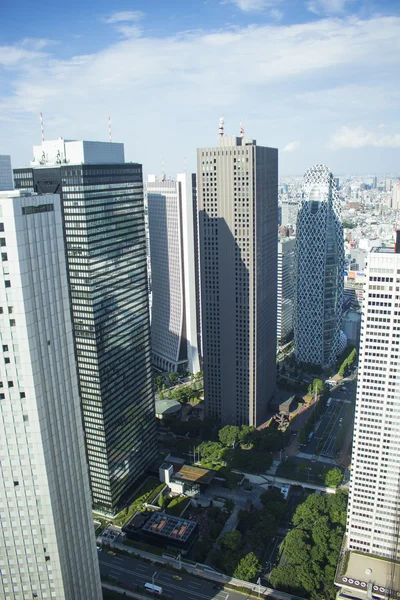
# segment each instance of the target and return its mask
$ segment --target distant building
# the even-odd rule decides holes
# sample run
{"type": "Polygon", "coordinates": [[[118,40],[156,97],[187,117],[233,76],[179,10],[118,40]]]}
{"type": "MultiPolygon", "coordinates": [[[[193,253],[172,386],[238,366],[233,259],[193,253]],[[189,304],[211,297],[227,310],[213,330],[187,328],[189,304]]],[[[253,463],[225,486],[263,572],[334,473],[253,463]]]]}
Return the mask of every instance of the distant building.
{"type": "Polygon", "coordinates": [[[0,495],[1,526],[0,531],[2,599],[53,598],[60,600],[101,600],[102,592],[91,510],[91,500],[83,431],[70,306],[60,198],[58,194],[33,194],[23,191],[0,192],[1,248],[0,322],[1,330],[0,456],[1,460],[0,495]]]}
{"type": "Polygon", "coordinates": [[[180,174],[175,181],[150,175],[147,186],[148,220],[149,228],[152,295],[152,314],[151,323],[153,362],[159,368],[164,371],[188,370],[193,373],[200,372],[200,364],[196,309],[196,288],[198,284],[194,229],[197,225],[197,216],[193,204],[192,175],[180,174]]]}
{"type": "Polygon", "coordinates": [[[198,149],[198,196],[201,281],[201,300],[205,401],[206,414],[215,418],[222,424],[239,424],[260,425],[266,420],[269,401],[275,390],[276,370],[277,220],[278,198],[278,154],[276,149],[257,146],[255,141],[238,137],[221,135],[220,146],[198,149]]]}
{"type": "Polygon", "coordinates": [[[339,197],[332,174],[326,166],[316,165],[306,172],[303,183],[304,191],[302,203],[297,222],[295,270],[294,329],[294,351],[298,361],[324,366],[329,366],[334,363],[338,354],[343,351],[346,343],[340,331],[342,315],[344,252],[343,230],[340,219],[339,197]]]}
{"type": "Polygon", "coordinates": [[[378,181],[376,176],[375,175],[372,179],[372,188],[375,189],[377,188],[377,185],[378,181]]]}
{"type": "Polygon", "coordinates": [[[281,214],[281,221],[280,225],[284,226],[288,226],[288,225],[292,226],[296,229],[297,218],[299,207],[297,202],[286,201],[288,202],[282,202],[281,209],[282,213],[281,214]]]}
{"type": "Polygon", "coordinates": [[[13,177],[11,163],[11,157],[7,155],[0,155],[0,191],[6,191],[14,189],[13,177]]]}
{"type": "Polygon", "coordinates": [[[16,189],[27,188],[38,193],[59,193],[61,197],[72,320],[92,495],[95,507],[112,513],[117,511],[123,496],[157,457],[156,427],[152,375],[145,236],[142,167],[139,163],[124,163],[124,144],[118,143],[65,140],[61,138],[33,147],[34,158],[30,168],[14,169],[16,189]]]}
{"type": "Polygon", "coordinates": [[[293,331],[293,316],[294,294],[294,275],[295,243],[295,238],[283,238],[278,241],[278,266],[277,289],[277,337],[278,343],[282,343],[290,336],[293,331]]]}

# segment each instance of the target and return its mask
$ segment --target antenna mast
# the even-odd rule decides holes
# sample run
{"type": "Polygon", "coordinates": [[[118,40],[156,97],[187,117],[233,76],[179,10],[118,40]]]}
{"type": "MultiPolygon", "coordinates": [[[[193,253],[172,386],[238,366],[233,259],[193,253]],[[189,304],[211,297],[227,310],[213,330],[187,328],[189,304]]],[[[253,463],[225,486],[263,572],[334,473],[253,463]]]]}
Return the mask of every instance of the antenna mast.
{"type": "Polygon", "coordinates": [[[40,112],[40,116],[41,132],[42,142],[44,142],[44,130],[43,117],[42,112],[40,112]]]}
{"type": "Polygon", "coordinates": [[[109,115],[108,120],[108,124],[109,138],[109,142],[112,142],[112,137],[111,122],[111,118],[109,115]]]}
{"type": "Polygon", "coordinates": [[[242,140],[244,139],[245,135],[245,133],[242,122],[240,122],[240,136],[242,140]]]}
{"type": "Polygon", "coordinates": [[[222,138],[224,134],[224,118],[222,115],[219,120],[219,134],[220,138],[222,138]]]}

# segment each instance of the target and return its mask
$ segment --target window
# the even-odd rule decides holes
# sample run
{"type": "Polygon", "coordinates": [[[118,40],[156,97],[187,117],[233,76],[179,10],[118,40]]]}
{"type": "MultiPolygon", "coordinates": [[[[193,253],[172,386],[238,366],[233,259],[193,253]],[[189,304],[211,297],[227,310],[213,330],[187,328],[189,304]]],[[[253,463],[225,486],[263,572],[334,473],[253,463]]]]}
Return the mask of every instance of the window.
{"type": "Polygon", "coordinates": [[[20,397],[21,399],[26,397],[26,396],[25,392],[20,392],[20,397]]]}
{"type": "Polygon", "coordinates": [[[8,313],[11,314],[13,313],[13,307],[11,306],[12,307],[8,307],[8,313]]]}
{"type": "Polygon", "coordinates": [[[1,253],[1,257],[2,261],[7,261],[8,259],[7,253],[1,253]]]}
{"type": "Polygon", "coordinates": [[[9,280],[5,280],[5,286],[6,288],[10,288],[11,286],[11,281],[9,280]]]}
{"type": "Polygon", "coordinates": [[[0,246],[4,246],[2,247],[6,246],[6,239],[4,238],[0,238],[0,246]]]}
{"type": "Polygon", "coordinates": [[[10,320],[9,322],[11,327],[15,326],[16,324],[16,323],[15,319],[10,319],[10,320]]]}
{"type": "Polygon", "coordinates": [[[8,387],[10,388],[14,387],[14,385],[13,381],[8,381],[8,387]]]}
{"type": "Polygon", "coordinates": [[[10,358],[9,357],[5,357],[4,362],[5,360],[5,364],[9,364],[10,362],[10,358]]]}
{"type": "Polygon", "coordinates": [[[7,352],[8,350],[8,345],[3,345],[2,348],[3,352],[7,352]]]}
{"type": "Polygon", "coordinates": [[[0,223],[0,232],[4,232],[4,223],[0,223]]]}

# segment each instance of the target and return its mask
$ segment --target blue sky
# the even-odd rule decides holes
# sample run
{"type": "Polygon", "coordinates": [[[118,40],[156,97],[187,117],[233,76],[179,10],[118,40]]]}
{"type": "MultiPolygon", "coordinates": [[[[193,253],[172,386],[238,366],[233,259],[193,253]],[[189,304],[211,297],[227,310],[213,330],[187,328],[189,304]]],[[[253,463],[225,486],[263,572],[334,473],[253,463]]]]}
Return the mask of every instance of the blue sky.
{"type": "Polygon", "coordinates": [[[218,117],[225,116],[225,133],[238,134],[241,120],[247,136],[256,138],[258,143],[280,148],[280,174],[301,174],[312,164],[323,161],[335,173],[400,173],[400,3],[394,0],[204,0],[137,1],[71,0],[67,3],[3,0],[0,32],[0,153],[11,154],[14,167],[29,163],[32,145],[40,142],[39,111],[44,115],[45,138],[107,139],[107,118],[112,117],[113,140],[125,142],[127,160],[143,162],[145,172],[159,172],[163,161],[168,175],[183,170],[185,156],[189,170],[195,168],[195,147],[218,144],[218,117]]]}

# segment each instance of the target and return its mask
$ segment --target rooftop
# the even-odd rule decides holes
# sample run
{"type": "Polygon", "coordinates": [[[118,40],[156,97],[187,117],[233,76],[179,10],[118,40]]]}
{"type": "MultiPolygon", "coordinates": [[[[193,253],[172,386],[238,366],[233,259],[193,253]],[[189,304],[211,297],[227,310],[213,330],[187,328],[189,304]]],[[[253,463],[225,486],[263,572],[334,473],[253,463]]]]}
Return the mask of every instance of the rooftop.
{"type": "Polygon", "coordinates": [[[194,483],[199,483],[203,484],[208,485],[210,484],[215,475],[215,471],[193,466],[183,465],[174,473],[173,478],[194,483]]]}
{"type": "Polygon", "coordinates": [[[372,589],[374,594],[378,594],[378,597],[386,598],[392,589],[392,597],[400,597],[400,564],[381,557],[377,557],[362,553],[356,552],[350,552],[347,566],[345,572],[337,576],[335,583],[338,585],[361,590],[366,594],[368,583],[372,581],[372,589]]]}
{"type": "Polygon", "coordinates": [[[192,521],[169,515],[158,513],[153,513],[147,520],[142,527],[142,530],[167,538],[184,542],[189,538],[196,528],[197,523],[192,521]]]}

